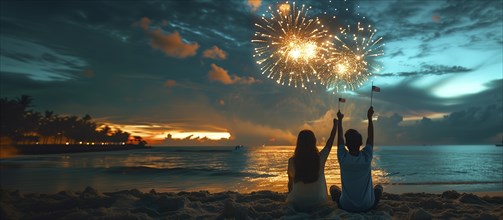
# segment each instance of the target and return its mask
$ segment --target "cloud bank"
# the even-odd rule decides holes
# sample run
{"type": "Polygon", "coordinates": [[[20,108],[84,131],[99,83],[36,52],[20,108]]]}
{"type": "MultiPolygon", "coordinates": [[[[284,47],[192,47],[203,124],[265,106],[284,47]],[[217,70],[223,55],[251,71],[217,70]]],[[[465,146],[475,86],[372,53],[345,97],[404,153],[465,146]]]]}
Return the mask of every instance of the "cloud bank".
{"type": "Polygon", "coordinates": [[[229,75],[227,71],[227,70],[224,69],[220,67],[215,64],[211,64],[211,69],[208,73],[208,76],[211,81],[215,81],[226,85],[237,84],[252,84],[258,82],[252,77],[241,77],[234,75],[229,75]]]}
{"type": "Polygon", "coordinates": [[[149,18],[143,17],[136,24],[141,28],[150,36],[151,40],[150,44],[152,48],[161,50],[168,56],[179,58],[184,58],[196,55],[199,45],[197,42],[191,43],[185,43],[181,36],[180,36],[179,32],[175,31],[172,33],[165,34],[159,27],[150,31],[150,25],[152,22],[149,18]]]}
{"type": "Polygon", "coordinates": [[[203,57],[213,59],[219,60],[223,60],[227,58],[227,53],[221,49],[216,46],[211,47],[213,48],[208,49],[203,52],[203,57]]]}

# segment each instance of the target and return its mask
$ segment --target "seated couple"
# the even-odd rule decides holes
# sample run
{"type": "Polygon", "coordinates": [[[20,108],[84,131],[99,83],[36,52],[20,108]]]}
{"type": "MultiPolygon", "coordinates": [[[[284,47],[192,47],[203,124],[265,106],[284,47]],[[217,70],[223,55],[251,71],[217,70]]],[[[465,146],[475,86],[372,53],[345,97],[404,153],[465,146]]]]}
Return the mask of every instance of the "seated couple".
{"type": "Polygon", "coordinates": [[[365,147],[360,151],[360,147],[362,144],[362,137],[360,133],[353,129],[347,130],[343,137],[342,121],[345,116],[339,111],[337,114],[337,119],[333,120],[333,127],[325,147],[319,152],[316,146],[316,139],[313,132],[309,130],[304,130],[299,133],[294,154],[288,161],[288,175],[289,179],[288,186],[289,193],[287,197],[287,202],[297,210],[302,211],[308,211],[327,203],[327,192],[326,181],[324,172],[325,168],[325,164],[332,147],[338,129],[337,156],[340,167],[340,172],[342,185],[342,189],[334,185],[330,186],[330,192],[332,200],[336,202],[339,208],[351,212],[365,212],[375,207],[378,203],[382,194],[383,190],[382,186],[377,185],[373,188],[371,172],[371,165],[373,154],[374,137],[372,117],[374,112],[372,107],[370,107],[367,114],[368,122],[368,136],[365,147]]]}

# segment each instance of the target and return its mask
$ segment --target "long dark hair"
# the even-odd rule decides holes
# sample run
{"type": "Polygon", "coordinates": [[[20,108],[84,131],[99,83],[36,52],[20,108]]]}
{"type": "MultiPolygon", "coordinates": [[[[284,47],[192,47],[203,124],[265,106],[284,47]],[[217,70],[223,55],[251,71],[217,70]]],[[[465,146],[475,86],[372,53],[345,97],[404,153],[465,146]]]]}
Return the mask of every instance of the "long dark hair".
{"type": "Polygon", "coordinates": [[[308,183],[314,182],[319,178],[320,160],[319,152],[316,146],[316,138],[314,134],[311,130],[301,130],[298,136],[296,147],[294,155],[294,163],[295,171],[294,182],[303,181],[301,182],[308,183]]]}

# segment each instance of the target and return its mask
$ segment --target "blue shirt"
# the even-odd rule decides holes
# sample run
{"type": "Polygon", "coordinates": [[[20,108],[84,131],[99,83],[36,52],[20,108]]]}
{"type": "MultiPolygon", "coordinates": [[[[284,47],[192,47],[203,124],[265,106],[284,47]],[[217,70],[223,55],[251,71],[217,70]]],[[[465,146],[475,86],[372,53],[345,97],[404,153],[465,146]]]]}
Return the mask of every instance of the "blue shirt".
{"type": "Polygon", "coordinates": [[[369,145],[365,146],[363,150],[361,150],[357,156],[353,156],[346,150],[345,146],[340,145],[337,150],[337,154],[340,167],[340,171],[342,186],[342,193],[339,201],[341,206],[344,210],[356,212],[369,210],[374,204],[375,198],[372,181],[371,170],[371,166],[373,150],[373,146],[369,145]]]}

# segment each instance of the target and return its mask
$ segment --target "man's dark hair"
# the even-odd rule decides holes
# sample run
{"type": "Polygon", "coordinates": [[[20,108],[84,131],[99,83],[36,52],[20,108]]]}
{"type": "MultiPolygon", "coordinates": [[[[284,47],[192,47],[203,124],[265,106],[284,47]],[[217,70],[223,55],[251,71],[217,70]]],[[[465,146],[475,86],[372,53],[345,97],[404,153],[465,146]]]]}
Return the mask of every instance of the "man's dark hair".
{"type": "Polygon", "coordinates": [[[360,150],[359,149],[359,148],[362,144],[362,136],[357,130],[353,129],[348,129],[345,134],[346,145],[350,151],[360,150]]]}

